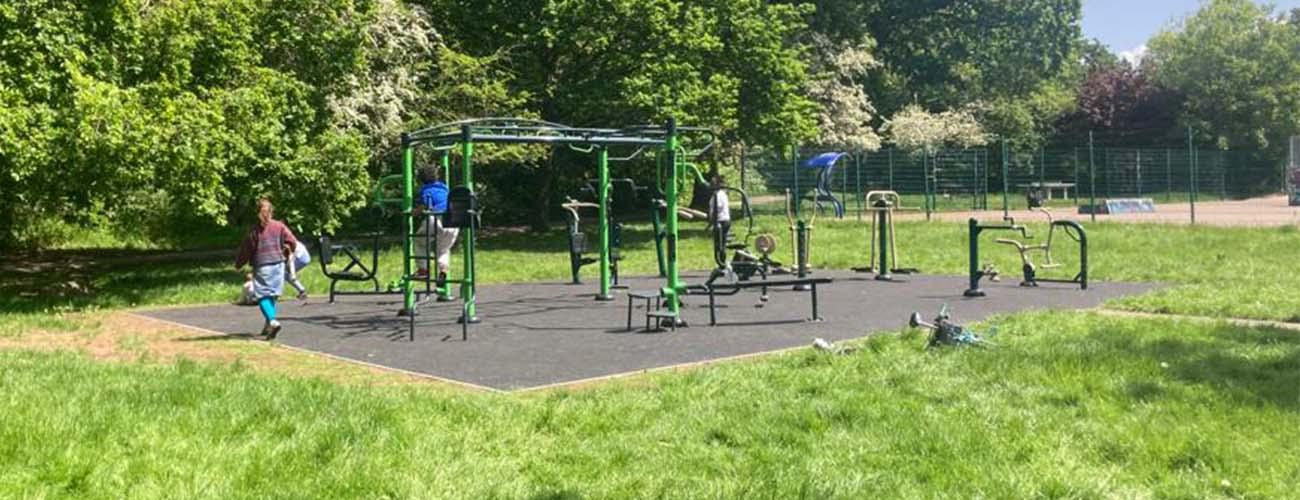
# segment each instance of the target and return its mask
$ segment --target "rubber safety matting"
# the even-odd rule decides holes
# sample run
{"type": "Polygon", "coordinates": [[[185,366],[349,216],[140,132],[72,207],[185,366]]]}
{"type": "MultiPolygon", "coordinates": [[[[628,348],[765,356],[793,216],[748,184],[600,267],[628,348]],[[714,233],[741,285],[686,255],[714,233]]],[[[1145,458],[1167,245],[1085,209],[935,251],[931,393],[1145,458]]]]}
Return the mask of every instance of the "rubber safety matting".
{"type": "MultiPolygon", "coordinates": [[[[876,331],[895,330],[905,325],[913,310],[929,319],[946,303],[958,322],[976,321],[994,314],[1036,309],[1075,309],[1096,307],[1109,298],[1150,291],[1155,285],[1128,283],[1092,283],[1086,292],[1075,286],[1047,284],[1039,288],[1022,288],[1011,282],[984,284],[988,297],[969,299],[962,296],[967,281],[961,277],[912,275],[899,282],[876,282],[871,275],[824,271],[816,276],[834,278],[836,282],[818,287],[821,322],[806,322],[810,314],[810,294],[784,288],[770,291],[770,300],[760,308],[757,288],[719,299],[719,326],[709,327],[707,297],[689,296],[682,314],[690,326],[673,332],[639,332],[646,320],[639,303],[633,317],[634,332],[625,331],[627,299],[618,289],[612,302],[593,301],[594,284],[537,283],[481,286],[478,291],[478,314],[482,321],[469,329],[469,341],[462,341],[458,319],[460,302],[422,305],[414,341],[408,340],[407,319],[397,316],[401,296],[342,296],[332,305],[319,295],[303,305],[290,300],[279,309],[284,327],[277,341],[297,348],[501,390],[516,390],[809,345],[815,337],[836,341],[862,337],[876,331]]],[[[144,311],[146,316],[227,334],[250,334],[259,331],[263,323],[256,308],[230,305],[144,311]]],[[[654,290],[662,283],[659,279],[629,278],[632,290],[654,290]]]]}

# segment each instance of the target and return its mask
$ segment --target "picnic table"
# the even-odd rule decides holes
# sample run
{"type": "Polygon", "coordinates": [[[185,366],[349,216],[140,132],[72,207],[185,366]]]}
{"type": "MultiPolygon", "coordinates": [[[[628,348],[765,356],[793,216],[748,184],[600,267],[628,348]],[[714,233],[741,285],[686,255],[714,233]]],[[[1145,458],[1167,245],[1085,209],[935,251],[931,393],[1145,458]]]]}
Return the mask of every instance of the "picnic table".
{"type": "Polygon", "coordinates": [[[1030,182],[1032,183],[1018,184],[1017,186],[1023,188],[1028,188],[1041,191],[1046,194],[1046,200],[1053,200],[1053,190],[1058,189],[1062,190],[1062,199],[1069,199],[1069,189],[1075,187],[1076,183],[1062,182],[1030,182]]]}

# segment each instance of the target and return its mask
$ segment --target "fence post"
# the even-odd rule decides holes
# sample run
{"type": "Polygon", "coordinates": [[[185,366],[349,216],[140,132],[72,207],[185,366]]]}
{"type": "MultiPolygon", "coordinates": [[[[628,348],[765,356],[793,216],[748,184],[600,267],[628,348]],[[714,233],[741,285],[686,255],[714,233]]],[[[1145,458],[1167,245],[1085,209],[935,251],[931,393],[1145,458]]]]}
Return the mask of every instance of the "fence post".
{"type": "Polygon", "coordinates": [[[868,154],[865,150],[861,155],[854,155],[855,181],[855,197],[857,208],[857,220],[861,222],[863,209],[863,193],[861,181],[861,160],[860,156],[868,154]]]}
{"type": "Polygon", "coordinates": [[[1074,204],[1078,206],[1079,192],[1081,189],[1079,183],[1079,166],[1078,149],[1075,145],[1072,149],[1072,155],[1073,181],[1075,189],[1074,204]]]}
{"type": "Polygon", "coordinates": [[[1174,155],[1174,153],[1169,151],[1169,148],[1165,148],[1165,201],[1169,201],[1174,199],[1174,160],[1170,157],[1174,155]]]}
{"type": "Polygon", "coordinates": [[[1008,156],[1006,140],[1004,137],[1001,144],[1002,162],[1003,206],[1004,218],[1009,216],[1009,190],[1008,167],[1008,156]]]}
{"type": "Polygon", "coordinates": [[[1226,179],[1226,168],[1223,157],[1225,152],[1221,149],[1218,153],[1218,164],[1220,176],[1220,201],[1227,200],[1226,179]]]}
{"type": "Polygon", "coordinates": [[[923,188],[924,192],[923,197],[923,202],[925,206],[926,216],[927,221],[931,221],[931,211],[932,211],[930,194],[931,190],[930,184],[931,180],[928,171],[927,166],[929,162],[929,155],[927,151],[922,155],[923,161],[922,167],[923,181],[923,188]]]}
{"type": "Polygon", "coordinates": [[[980,205],[983,209],[988,210],[988,148],[982,148],[980,151],[980,157],[984,158],[983,165],[984,163],[984,178],[981,185],[982,187],[983,197],[980,197],[980,205]]]}
{"type": "Polygon", "coordinates": [[[889,190],[896,191],[894,184],[894,148],[890,148],[888,156],[888,182],[889,190]]]}
{"type": "Polygon", "coordinates": [[[1196,179],[1196,153],[1194,147],[1192,127],[1188,126],[1187,131],[1188,150],[1189,190],[1188,196],[1190,208],[1191,224],[1195,224],[1196,220],[1195,207],[1196,179]]]}
{"type": "Polygon", "coordinates": [[[1107,198],[1112,198],[1112,194],[1111,189],[1113,184],[1112,179],[1113,173],[1112,168],[1113,166],[1110,161],[1113,156],[1109,154],[1111,149],[1107,147],[1103,147],[1103,177],[1105,181],[1104,196],[1107,198]]]}
{"type": "MultiPolygon", "coordinates": [[[[1039,181],[1039,187],[1041,190],[1046,181],[1045,178],[1046,170],[1045,147],[1040,145],[1039,181]]],[[[1048,191],[1049,196],[1051,191],[1048,191]]]]}
{"type": "Polygon", "coordinates": [[[1136,153],[1136,168],[1137,194],[1138,198],[1141,198],[1143,193],[1142,176],[1142,152],[1141,148],[1137,148],[1136,153]]]}
{"type": "Polygon", "coordinates": [[[1098,209],[1096,202],[1095,169],[1095,157],[1094,153],[1095,149],[1093,132],[1089,131],[1089,163],[1090,197],[1090,218],[1091,222],[1096,222],[1096,213],[1098,209]]]}
{"type": "Polygon", "coordinates": [[[740,149],[739,169],[740,171],[740,186],[742,190],[748,192],[747,186],[746,171],[747,166],[746,161],[747,152],[744,144],[741,144],[740,149]]]}

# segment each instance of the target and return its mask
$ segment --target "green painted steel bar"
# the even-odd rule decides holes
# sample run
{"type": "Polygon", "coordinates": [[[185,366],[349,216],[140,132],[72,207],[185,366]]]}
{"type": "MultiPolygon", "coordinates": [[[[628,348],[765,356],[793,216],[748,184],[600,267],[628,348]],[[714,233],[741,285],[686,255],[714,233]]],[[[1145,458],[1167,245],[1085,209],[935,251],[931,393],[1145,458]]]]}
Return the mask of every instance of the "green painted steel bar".
{"type": "MultiPolygon", "coordinates": [[[[450,150],[441,150],[440,161],[441,171],[446,178],[444,182],[450,186],[450,150]]],[[[449,283],[445,283],[437,289],[437,294],[440,298],[445,300],[450,299],[451,287],[449,283]]],[[[431,265],[430,268],[437,268],[431,265]]]]}
{"type": "Polygon", "coordinates": [[[1004,217],[1009,217],[1009,175],[1008,150],[1005,137],[1001,142],[1002,170],[1002,178],[1003,190],[1002,192],[1004,217]]]}
{"type": "Polygon", "coordinates": [[[403,249],[403,298],[404,310],[409,314],[414,314],[415,295],[414,284],[411,279],[412,273],[412,261],[414,254],[414,240],[413,236],[416,232],[414,221],[414,158],[413,149],[409,142],[409,137],[404,134],[402,138],[403,148],[403,188],[402,209],[407,237],[404,238],[403,249]]]}
{"type": "Polygon", "coordinates": [[[1039,179],[1040,186],[1039,184],[1040,190],[1046,182],[1046,177],[1045,179],[1047,165],[1045,155],[1045,149],[1042,145],[1040,148],[1039,179]]]}
{"type": "Polygon", "coordinates": [[[678,140],[675,120],[669,119],[667,126],[667,135],[664,147],[666,157],[665,162],[670,168],[669,177],[666,188],[667,248],[667,275],[665,287],[661,290],[661,294],[668,305],[669,311],[678,318],[680,313],[679,292],[685,288],[681,285],[677,256],[678,224],[678,181],[679,175],[678,140]]]}
{"type": "MultiPolygon", "coordinates": [[[[472,323],[477,321],[476,308],[475,246],[476,230],[473,224],[469,224],[463,229],[464,233],[462,240],[464,274],[461,285],[462,300],[465,305],[464,314],[462,321],[472,323]]],[[[473,193],[473,164],[472,160],[474,148],[471,128],[467,125],[462,127],[461,147],[462,161],[462,185],[473,193]]]]}
{"type": "Polygon", "coordinates": [[[986,295],[979,287],[979,280],[983,277],[978,265],[979,259],[979,251],[978,240],[980,232],[980,226],[978,220],[973,217],[968,219],[968,244],[969,266],[969,288],[964,292],[964,296],[969,297],[982,297],[986,295]]]}
{"type": "MultiPolygon", "coordinates": [[[[857,220],[862,221],[863,203],[863,198],[864,194],[862,189],[861,178],[861,155],[855,154],[854,156],[855,178],[855,197],[857,208],[857,220]]],[[[861,153],[864,155],[867,153],[861,153]]]]}
{"type": "Polygon", "coordinates": [[[1090,197],[1090,221],[1095,222],[1098,209],[1096,201],[1095,170],[1094,143],[1093,131],[1089,131],[1089,175],[1090,197]]]}
{"type": "Polygon", "coordinates": [[[613,300],[610,290],[611,279],[609,211],[609,196],[610,186],[608,156],[608,149],[602,146],[597,148],[598,180],[599,227],[600,249],[600,289],[596,299],[604,301],[613,300]]]}
{"type": "Polygon", "coordinates": [[[894,161],[893,148],[889,149],[888,164],[888,189],[896,191],[894,184],[894,161]]]}
{"type": "Polygon", "coordinates": [[[1074,202],[1077,206],[1079,199],[1079,170],[1078,147],[1074,147],[1072,152],[1073,164],[1073,181],[1075,189],[1074,202]]]}
{"type": "Polygon", "coordinates": [[[1167,202],[1173,200],[1174,192],[1174,184],[1172,172],[1172,148],[1166,148],[1166,192],[1165,199],[1167,202]]]}
{"type": "Polygon", "coordinates": [[[1187,126],[1187,133],[1189,172],[1188,181],[1189,179],[1189,191],[1188,196],[1190,208],[1191,224],[1196,224],[1195,200],[1196,184],[1196,152],[1194,148],[1193,132],[1191,127],[1187,126]]]}
{"type": "Polygon", "coordinates": [[[1143,191],[1142,166],[1142,152],[1140,148],[1138,148],[1136,154],[1136,174],[1137,194],[1139,198],[1142,197],[1143,191]]]}

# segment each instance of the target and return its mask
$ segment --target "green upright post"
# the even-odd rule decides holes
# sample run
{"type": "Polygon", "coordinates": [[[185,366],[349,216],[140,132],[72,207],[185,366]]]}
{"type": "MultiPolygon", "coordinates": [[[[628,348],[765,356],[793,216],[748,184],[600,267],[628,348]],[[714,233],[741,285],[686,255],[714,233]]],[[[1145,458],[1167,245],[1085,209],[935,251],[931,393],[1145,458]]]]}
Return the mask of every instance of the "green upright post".
{"type": "MultiPolygon", "coordinates": [[[[1045,176],[1046,170],[1045,149],[1042,145],[1040,148],[1039,179],[1039,186],[1041,190],[1046,182],[1045,176]]],[[[1048,194],[1050,195],[1050,190],[1048,190],[1048,194]]]]}
{"type": "Polygon", "coordinates": [[[1166,176],[1167,186],[1165,198],[1166,202],[1170,201],[1172,196],[1172,171],[1171,152],[1169,148],[1165,148],[1166,156],[1166,176]]]}
{"type": "Polygon", "coordinates": [[[410,136],[403,132],[401,139],[403,154],[403,202],[402,207],[405,224],[405,234],[403,246],[403,311],[409,314],[414,314],[415,296],[414,284],[411,279],[412,275],[412,261],[414,254],[414,235],[416,231],[414,223],[414,168],[413,149],[410,136]]]}
{"type": "MultiPolygon", "coordinates": [[[[444,149],[441,154],[440,162],[442,174],[448,178],[443,181],[449,181],[450,175],[450,151],[444,149]]],[[[450,300],[450,284],[444,283],[441,287],[436,290],[438,297],[442,300],[450,300]]],[[[446,183],[450,186],[450,181],[446,183]]]]}
{"type": "MultiPolygon", "coordinates": [[[[464,228],[463,247],[464,274],[461,289],[462,300],[465,304],[464,315],[460,318],[462,322],[477,323],[479,320],[476,314],[475,255],[475,245],[476,231],[472,223],[464,228]]],[[[462,164],[462,182],[464,187],[473,192],[473,181],[472,162],[473,150],[472,129],[466,124],[461,130],[462,164]]]]}
{"type": "Polygon", "coordinates": [[[1073,181],[1075,189],[1075,193],[1073,201],[1076,206],[1078,205],[1080,187],[1079,186],[1079,162],[1077,146],[1072,148],[1073,181]]]}
{"type": "Polygon", "coordinates": [[[1098,209],[1096,201],[1095,171],[1094,138],[1093,131],[1089,131],[1089,167],[1090,201],[1090,218],[1091,222],[1095,222],[1098,209]]]}
{"type": "Polygon", "coordinates": [[[1189,173],[1189,191],[1188,195],[1190,208],[1191,224],[1196,224],[1195,200],[1196,186],[1196,153],[1194,146],[1192,127],[1188,126],[1187,130],[1189,173]]]}
{"type": "Polygon", "coordinates": [[[1142,178],[1142,152],[1140,148],[1138,148],[1136,154],[1136,172],[1137,194],[1140,199],[1143,193],[1142,178]]]}
{"type": "Polygon", "coordinates": [[[894,186],[894,161],[893,148],[889,149],[888,162],[888,182],[889,190],[896,190],[894,186]]]}
{"type": "Polygon", "coordinates": [[[597,148],[598,173],[599,235],[600,243],[600,288],[595,300],[606,301],[614,300],[610,290],[611,271],[610,266],[610,238],[608,197],[610,188],[608,157],[608,149],[603,146],[597,148]]]}
{"type": "Polygon", "coordinates": [[[923,187],[924,191],[923,198],[923,202],[925,206],[926,220],[931,221],[931,213],[932,207],[931,194],[932,188],[930,175],[928,167],[929,161],[929,157],[928,153],[923,156],[922,172],[923,176],[923,187]]]}
{"type": "Polygon", "coordinates": [[[862,190],[861,179],[861,162],[860,155],[866,152],[854,155],[855,177],[855,196],[857,208],[857,220],[861,222],[863,209],[863,198],[864,194],[862,190]]]}
{"type": "Polygon", "coordinates": [[[1005,138],[1003,138],[1001,144],[1002,165],[1003,201],[1004,218],[1009,217],[1009,164],[1007,143],[1005,138]]]}
{"type": "Polygon", "coordinates": [[[678,140],[675,119],[669,119],[667,126],[667,134],[665,146],[667,159],[670,171],[665,193],[667,206],[667,258],[668,274],[665,286],[661,293],[666,301],[670,312],[677,318],[673,321],[680,321],[680,306],[678,298],[681,287],[677,256],[678,222],[677,210],[678,206],[678,194],[679,160],[677,156],[678,140]]]}

